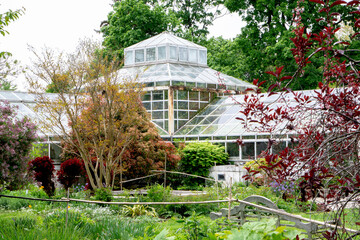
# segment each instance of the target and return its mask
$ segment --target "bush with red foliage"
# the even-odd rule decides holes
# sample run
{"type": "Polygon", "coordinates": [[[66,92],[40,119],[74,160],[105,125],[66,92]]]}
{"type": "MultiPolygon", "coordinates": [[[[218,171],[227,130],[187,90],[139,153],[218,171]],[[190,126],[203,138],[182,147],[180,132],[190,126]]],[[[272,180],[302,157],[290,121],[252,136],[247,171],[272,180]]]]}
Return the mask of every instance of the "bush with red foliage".
{"type": "Polygon", "coordinates": [[[79,181],[79,176],[81,176],[85,174],[84,165],[81,159],[74,158],[73,159],[69,159],[65,161],[60,165],[60,169],[57,173],[57,176],[59,181],[65,188],[66,189],[70,188],[71,186],[79,181]]]}
{"type": "Polygon", "coordinates": [[[34,177],[35,180],[44,187],[44,191],[46,192],[49,197],[53,196],[55,191],[55,185],[53,180],[54,174],[54,166],[53,161],[47,156],[43,156],[45,157],[39,157],[34,159],[28,163],[28,168],[29,172],[33,173],[34,177]]]}

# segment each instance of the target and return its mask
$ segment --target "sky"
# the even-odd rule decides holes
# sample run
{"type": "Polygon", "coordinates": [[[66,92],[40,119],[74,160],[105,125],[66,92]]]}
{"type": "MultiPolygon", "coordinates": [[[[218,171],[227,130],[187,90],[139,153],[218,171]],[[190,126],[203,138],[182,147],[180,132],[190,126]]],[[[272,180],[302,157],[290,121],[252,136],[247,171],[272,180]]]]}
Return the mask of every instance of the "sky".
{"type": "MultiPolygon", "coordinates": [[[[24,7],[26,12],[17,20],[10,23],[6,30],[10,33],[4,37],[0,35],[0,51],[5,51],[13,53],[13,58],[19,60],[23,66],[31,64],[32,53],[27,48],[31,46],[40,51],[45,46],[56,50],[68,52],[74,51],[80,39],[87,37],[100,40],[102,36],[94,31],[99,29],[100,23],[107,18],[107,14],[112,10],[111,6],[112,0],[10,0],[0,0],[0,13],[6,12],[10,9],[15,10],[24,7]]],[[[240,17],[236,14],[228,14],[215,20],[213,24],[210,28],[210,36],[232,38],[239,34],[242,24],[240,17]]],[[[14,81],[19,91],[26,91],[27,87],[25,77],[22,73],[14,81]]]]}

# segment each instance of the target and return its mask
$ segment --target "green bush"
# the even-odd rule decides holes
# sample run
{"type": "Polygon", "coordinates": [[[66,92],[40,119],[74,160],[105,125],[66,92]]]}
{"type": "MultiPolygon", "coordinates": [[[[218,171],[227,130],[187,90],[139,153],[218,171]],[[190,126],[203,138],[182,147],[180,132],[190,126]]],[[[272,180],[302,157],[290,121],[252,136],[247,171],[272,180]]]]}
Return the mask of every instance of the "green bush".
{"type": "MultiPolygon", "coordinates": [[[[229,154],[225,152],[225,148],[222,146],[212,144],[208,142],[194,142],[186,145],[184,149],[182,149],[181,154],[182,157],[180,163],[180,167],[181,171],[199,176],[208,177],[210,170],[210,168],[216,164],[221,165],[228,163],[229,154]]],[[[198,179],[190,179],[185,183],[192,185],[202,183],[204,182],[204,180],[198,179]]]]}
{"type": "Polygon", "coordinates": [[[96,189],[95,192],[94,199],[100,201],[111,202],[113,199],[112,191],[108,188],[98,188],[100,189],[96,189]]]}

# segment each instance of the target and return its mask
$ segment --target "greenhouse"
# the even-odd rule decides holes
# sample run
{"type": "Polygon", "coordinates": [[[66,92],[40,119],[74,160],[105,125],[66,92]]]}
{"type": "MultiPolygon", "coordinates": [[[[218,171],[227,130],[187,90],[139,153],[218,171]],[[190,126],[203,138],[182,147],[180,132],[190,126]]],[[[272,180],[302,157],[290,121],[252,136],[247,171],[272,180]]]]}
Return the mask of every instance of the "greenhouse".
{"type": "MultiPolygon", "coordinates": [[[[163,139],[174,142],[205,141],[223,145],[230,156],[230,160],[238,165],[242,165],[245,161],[256,158],[267,146],[269,135],[258,134],[250,131],[244,127],[244,123],[238,120],[242,106],[244,96],[257,87],[241,80],[220,73],[208,67],[205,60],[207,52],[205,48],[165,32],[129,47],[125,49],[125,66],[119,70],[123,78],[133,77],[144,84],[145,93],[142,100],[144,106],[150,114],[152,121],[157,127],[160,134],[163,139]],[[242,138],[243,145],[239,146],[236,140],[242,138]]],[[[27,116],[37,123],[41,123],[40,115],[35,112],[35,95],[28,93],[5,91],[0,91],[0,100],[6,100],[13,106],[17,107],[19,117],[27,116]]],[[[49,156],[56,161],[59,157],[61,150],[59,146],[59,138],[49,130],[43,128],[39,125],[39,134],[43,139],[43,147],[49,151],[49,156]]],[[[282,137],[276,137],[282,141],[273,147],[272,151],[278,151],[289,145],[291,133],[282,133],[282,137]]],[[[268,103],[283,104],[275,99],[274,95],[263,100],[268,103]]],[[[306,91],[302,93],[311,95],[314,91],[306,91]]]]}

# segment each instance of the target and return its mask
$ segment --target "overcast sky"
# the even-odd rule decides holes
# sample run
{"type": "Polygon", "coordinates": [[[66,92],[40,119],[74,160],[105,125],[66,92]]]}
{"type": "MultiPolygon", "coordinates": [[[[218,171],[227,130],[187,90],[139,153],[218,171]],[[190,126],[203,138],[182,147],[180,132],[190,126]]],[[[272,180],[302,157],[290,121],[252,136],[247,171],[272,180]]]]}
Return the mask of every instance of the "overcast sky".
{"type": "MultiPolygon", "coordinates": [[[[110,4],[113,0],[13,0],[0,0],[0,14],[10,9],[15,10],[23,7],[26,9],[24,14],[17,20],[13,22],[5,29],[11,33],[4,37],[0,35],[0,51],[7,51],[12,53],[14,58],[20,60],[23,65],[30,65],[31,54],[28,50],[28,45],[35,47],[37,49],[47,46],[62,51],[72,52],[75,48],[79,40],[86,37],[90,37],[96,39],[101,39],[101,35],[94,32],[98,29],[101,22],[106,19],[107,15],[111,10],[110,4]]],[[[214,21],[214,25],[210,27],[210,36],[222,36],[225,38],[233,38],[240,32],[241,24],[240,18],[235,14],[229,14],[214,21]]],[[[24,82],[24,76],[19,76],[16,82],[18,90],[23,91],[27,88],[24,82]]]]}

